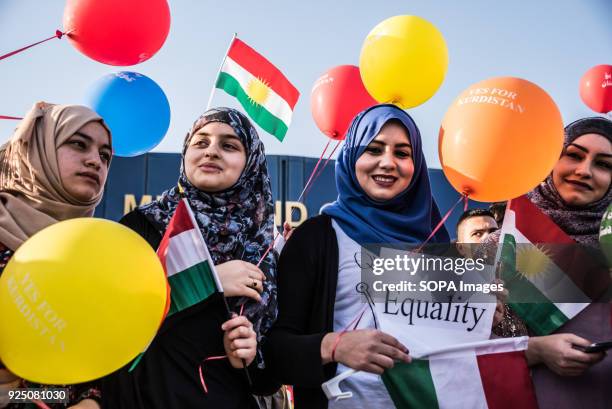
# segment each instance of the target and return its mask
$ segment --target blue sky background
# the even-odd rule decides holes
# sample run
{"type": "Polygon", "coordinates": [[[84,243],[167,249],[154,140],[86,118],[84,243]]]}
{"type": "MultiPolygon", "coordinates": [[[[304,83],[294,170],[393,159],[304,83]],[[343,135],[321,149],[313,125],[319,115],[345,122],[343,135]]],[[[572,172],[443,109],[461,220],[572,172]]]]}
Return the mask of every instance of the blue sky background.
{"type": "MultiPolygon", "coordinates": [[[[612,64],[612,0],[517,0],[510,2],[478,0],[376,0],[246,1],[170,0],[172,22],[168,39],[158,54],[144,63],[130,67],[112,67],[93,61],[76,51],[65,39],[52,41],[0,62],[0,115],[22,116],[36,100],[63,103],[83,103],[92,84],[105,74],[122,70],[136,71],[151,77],[163,88],[171,104],[172,118],[168,133],[156,151],[179,152],[185,132],[204,109],[219,66],[233,32],[279,67],[301,92],[289,133],[282,144],[269,135],[261,133],[268,153],[318,157],[327,139],[316,127],[310,113],[310,91],[315,80],[327,69],[340,64],[358,64],[360,48],[368,32],[383,19],[400,14],[414,14],[428,19],[438,27],[445,37],[449,49],[450,61],[447,77],[436,95],[424,104],[408,111],[419,124],[429,167],[438,167],[437,142],[438,128],[448,106],[457,95],[471,84],[494,76],[518,76],[534,82],[546,90],[558,104],[565,123],[593,113],[581,102],[578,93],[579,79],[586,70],[596,64],[612,64]]],[[[49,36],[61,27],[64,0],[0,0],[0,55],[49,36]]],[[[16,122],[0,120],[0,143],[11,135],[16,122]]],[[[233,104],[231,99],[218,91],[212,105],[233,104]]]]}

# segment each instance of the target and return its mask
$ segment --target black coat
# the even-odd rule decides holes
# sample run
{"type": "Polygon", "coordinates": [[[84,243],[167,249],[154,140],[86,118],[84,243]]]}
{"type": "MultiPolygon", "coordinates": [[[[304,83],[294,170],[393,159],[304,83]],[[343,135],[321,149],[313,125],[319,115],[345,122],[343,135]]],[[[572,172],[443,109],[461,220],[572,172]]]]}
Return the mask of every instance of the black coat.
{"type": "MultiPolygon", "coordinates": [[[[132,362],[102,380],[102,408],[115,409],[131,408],[146,409],[246,408],[257,407],[250,393],[266,394],[273,393],[280,385],[268,378],[264,372],[257,369],[254,362],[249,369],[254,384],[254,390],[249,388],[243,369],[235,369],[225,360],[207,361],[203,367],[203,373],[208,389],[208,394],[204,393],[199,376],[198,367],[206,357],[226,355],[223,346],[221,324],[227,320],[227,313],[220,294],[215,294],[203,302],[172,315],[166,319],[140,362],[132,372],[128,371],[132,362]]],[[[162,238],[163,229],[150,223],[140,211],[135,210],[125,216],[120,222],[140,234],[156,250],[162,238]]]]}
{"type": "Polygon", "coordinates": [[[306,408],[310,409],[327,408],[328,402],[321,388],[321,384],[335,376],[337,368],[337,363],[322,364],[320,349],[323,337],[329,332],[333,332],[334,308],[338,275],[338,265],[339,251],[336,235],[329,216],[321,215],[307,220],[295,230],[283,249],[279,262],[277,279],[279,312],[277,321],[268,335],[268,340],[264,347],[265,362],[282,384],[294,385],[295,408],[306,408]]]}

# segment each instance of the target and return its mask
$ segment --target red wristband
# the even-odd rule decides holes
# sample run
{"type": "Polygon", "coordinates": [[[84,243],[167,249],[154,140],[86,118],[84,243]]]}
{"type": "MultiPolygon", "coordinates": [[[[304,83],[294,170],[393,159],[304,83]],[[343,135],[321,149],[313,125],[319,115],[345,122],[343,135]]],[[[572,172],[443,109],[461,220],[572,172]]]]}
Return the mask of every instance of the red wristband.
{"type": "Polygon", "coordinates": [[[335,359],[335,355],[336,349],[342,336],[346,333],[346,331],[342,331],[338,336],[335,341],[332,348],[331,359],[332,362],[337,362],[335,359]]]}

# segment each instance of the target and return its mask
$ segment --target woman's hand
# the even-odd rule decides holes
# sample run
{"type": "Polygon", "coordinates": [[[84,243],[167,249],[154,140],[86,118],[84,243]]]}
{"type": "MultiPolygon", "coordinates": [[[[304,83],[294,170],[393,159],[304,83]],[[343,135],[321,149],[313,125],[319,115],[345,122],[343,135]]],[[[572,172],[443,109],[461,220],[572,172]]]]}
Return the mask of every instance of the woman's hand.
{"type": "Polygon", "coordinates": [[[392,336],[378,330],[368,329],[361,329],[345,332],[338,342],[337,339],[341,333],[328,333],[323,339],[321,345],[321,353],[323,364],[332,362],[332,351],[335,344],[336,346],[334,357],[335,361],[343,364],[353,369],[365,371],[377,374],[382,374],[384,370],[394,367],[394,361],[412,362],[408,353],[408,349],[392,336]]]}
{"type": "Polygon", "coordinates": [[[526,352],[527,361],[530,366],[541,363],[545,364],[550,370],[562,376],[576,376],[580,375],[591,366],[601,361],[605,356],[604,352],[596,353],[586,353],[573,348],[573,345],[584,346],[589,346],[591,342],[576,335],[567,333],[568,334],[556,334],[545,336],[533,337],[529,339],[528,348],[526,352]]]}
{"type": "Polygon", "coordinates": [[[223,340],[225,350],[231,365],[235,368],[243,368],[242,358],[246,361],[247,366],[251,364],[255,357],[257,345],[256,334],[250,321],[245,316],[237,316],[234,314],[233,318],[222,324],[222,330],[225,331],[223,340]]]}
{"type": "Polygon", "coordinates": [[[263,290],[263,281],[266,279],[264,273],[256,266],[247,262],[239,260],[233,260],[216,266],[223,289],[226,296],[231,297],[243,296],[251,298],[261,303],[261,298],[260,294],[263,290]]]}
{"type": "Polygon", "coordinates": [[[68,407],[68,409],[100,409],[100,405],[94,400],[90,399],[85,399],[72,406],[68,407]]]}
{"type": "Polygon", "coordinates": [[[282,236],[285,241],[289,240],[289,239],[293,232],[293,229],[289,223],[290,222],[285,221],[285,222],[283,225],[283,229],[282,236]]]}

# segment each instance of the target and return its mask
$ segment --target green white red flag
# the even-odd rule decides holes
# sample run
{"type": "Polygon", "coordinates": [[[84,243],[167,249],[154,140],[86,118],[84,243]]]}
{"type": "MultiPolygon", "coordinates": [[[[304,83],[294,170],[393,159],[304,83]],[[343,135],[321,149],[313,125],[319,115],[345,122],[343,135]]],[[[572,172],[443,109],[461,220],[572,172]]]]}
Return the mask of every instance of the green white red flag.
{"type": "Polygon", "coordinates": [[[193,213],[186,199],[182,199],[179,203],[165,233],[157,251],[167,276],[171,291],[169,315],[175,313],[198,303],[206,299],[215,292],[224,292],[205,242],[195,220],[193,213]]]}
{"type": "Polygon", "coordinates": [[[509,409],[513,408],[530,409],[538,409],[537,403],[524,352],[527,346],[527,337],[521,338],[509,338],[478,342],[471,345],[459,345],[452,347],[446,352],[441,351],[419,359],[413,358],[412,363],[396,363],[393,368],[386,371],[381,377],[397,409],[509,409]]]}

